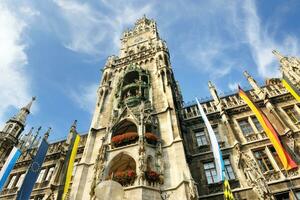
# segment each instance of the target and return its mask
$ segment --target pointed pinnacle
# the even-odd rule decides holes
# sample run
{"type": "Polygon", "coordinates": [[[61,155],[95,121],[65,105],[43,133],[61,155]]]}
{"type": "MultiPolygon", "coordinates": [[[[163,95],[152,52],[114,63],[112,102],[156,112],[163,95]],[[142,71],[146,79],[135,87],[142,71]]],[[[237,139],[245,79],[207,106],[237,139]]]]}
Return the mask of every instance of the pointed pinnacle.
{"type": "Polygon", "coordinates": [[[26,112],[30,112],[30,109],[32,105],[33,101],[37,100],[36,99],[36,98],[34,95],[31,100],[24,108],[26,110],[28,111],[26,112]]]}
{"type": "Polygon", "coordinates": [[[44,139],[47,140],[49,136],[52,129],[50,126],[44,135],[44,139]]]}
{"type": "Polygon", "coordinates": [[[76,132],[77,123],[77,119],[76,121],[75,119],[70,129],[71,133],[72,131],[75,132],[76,132]]]}
{"type": "Polygon", "coordinates": [[[37,137],[42,127],[40,126],[37,130],[35,135],[35,139],[37,137]]]}
{"type": "Polygon", "coordinates": [[[250,78],[252,76],[247,72],[249,71],[244,71],[243,73],[246,78],[250,78]]]}
{"type": "Polygon", "coordinates": [[[24,135],[28,136],[33,134],[32,133],[34,129],[34,127],[31,127],[30,131],[26,134],[24,135]]]}
{"type": "Polygon", "coordinates": [[[208,84],[209,88],[215,87],[214,86],[211,81],[208,81],[208,84]]]}
{"type": "Polygon", "coordinates": [[[284,58],[284,56],[280,54],[277,50],[273,50],[272,53],[277,57],[279,61],[284,58]]]}

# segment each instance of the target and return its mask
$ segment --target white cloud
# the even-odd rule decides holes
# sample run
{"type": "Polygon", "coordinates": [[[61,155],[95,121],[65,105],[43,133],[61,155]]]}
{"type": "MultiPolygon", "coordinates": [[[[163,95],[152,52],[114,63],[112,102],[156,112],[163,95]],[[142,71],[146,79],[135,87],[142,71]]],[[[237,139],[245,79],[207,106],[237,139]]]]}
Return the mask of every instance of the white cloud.
{"type": "Polygon", "coordinates": [[[180,43],[182,55],[185,55],[191,63],[205,73],[212,74],[210,78],[215,79],[221,78],[235,70],[241,71],[246,70],[242,67],[249,62],[249,53],[244,49],[249,48],[251,54],[250,57],[256,65],[258,73],[262,78],[271,77],[275,77],[279,75],[278,68],[279,64],[272,52],[273,49],[277,49],[282,53],[286,55],[299,55],[299,40],[293,35],[286,34],[278,41],[278,29],[280,21],[275,21],[270,18],[264,19],[264,23],[262,23],[256,7],[255,1],[249,0],[226,3],[217,0],[190,6],[198,7],[199,9],[185,8],[191,12],[187,13],[177,13],[184,18],[191,14],[196,25],[186,30],[189,37],[184,38],[177,41],[180,43]],[[192,13],[197,12],[202,13],[197,16],[192,13]]]}
{"type": "Polygon", "coordinates": [[[246,40],[249,45],[253,59],[257,66],[259,74],[264,77],[274,77],[279,76],[278,63],[275,57],[272,53],[272,50],[278,49],[286,54],[291,55],[299,54],[299,41],[294,37],[290,35],[286,35],[281,42],[276,41],[274,37],[274,33],[269,33],[266,27],[262,26],[261,20],[258,15],[256,6],[254,1],[246,0],[242,6],[245,19],[243,22],[246,40]]]}
{"type": "Polygon", "coordinates": [[[85,53],[94,56],[99,56],[99,54],[104,53],[108,55],[113,53],[117,53],[120,41],[119,40],[122,32],[125,26],[132,25],[135,20],[145,14],[149,13],[151,6],[149,3],[141,6],[136,7],[136,6],[124,1],[110,1],[109,3],[105,1],[101,2],[102,9],[107,11],[102,11],[98,10],[89,4],[76,1],[54,0],[54,1],[61,11],[61,15],[63,16],[64,22],[61,21],[57,25],[61,27],[60,31],[64,35],[60,35],[66,47],[76,52],[85,53]]]}
{"type": "Polygon", "coordinates": [[[30,100],[30,93],[29,89],[30,85],[30,81],[25,69],[28,62],[27,56],[25,51],[26,45],[26,41],[24,41],[23,35],[25,30],[28,25],[26,21],[23,20],[21,16],[11,10],[8,6],[3,3],[0,3],[0,42],[1,46],[0,51],[0,92],[0,112],[0,125],[6,120],[8,116],[4,115],[8,110],[11,107],[19,108],[25,104],[30,100]]]}
{"type": "Polygon", "coordinates": [[[94,110],[97,97],[96,94],[98,86],[97,84],[91,84],[89,85],[83,85],[79,86],[76,90],[72,89],[70,91],[70,96],[75,103],[82,109],[92,114],[94,110]]]}
{"type": "MultiPolygon", "coordinates": [[[[65,47],[79,53],[84,53],[93,56],[117,54],[119,49],[121,35],[125,27],[132,26],[136,20],[145,14],[148,14],[151,10],[151,4],[148,3],[143,5],[134,5],[126,1],[112,1],[106,2],[105,0],[101,1],[102,11],[98,10],[90,4],[77,1],[54,0],[55,4],[60,8],[60,13],[63,17],[64,21],[60,31],[65,35],[60,35],[65,47]]],[[[78,104],[80,108],[91,113],[93,112],[96,99],[97,83],[89,85],[81,85],[76,88],[78,89],[71,89],[69,93],[73,101],[78,104]]]]}

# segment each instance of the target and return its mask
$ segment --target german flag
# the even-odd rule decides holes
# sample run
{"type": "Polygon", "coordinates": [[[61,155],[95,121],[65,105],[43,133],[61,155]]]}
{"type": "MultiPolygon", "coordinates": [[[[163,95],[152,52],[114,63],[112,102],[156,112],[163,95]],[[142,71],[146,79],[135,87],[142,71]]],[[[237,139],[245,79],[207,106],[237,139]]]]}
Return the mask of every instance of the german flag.
{"type": "Polygon", "coordinates": [[[63,177],[61,181],[62,185],[59,190],[57,198],[57,200],[65,200],[67,196],[69,188],[73,170],[75,158],[76,158],[78,148],[80,140],[80,137],[78,133],[76,132],[72,132],[72,137],[71,142],[68,149],[63,167],[62,172],[63,177]]]}
{"type": "Polygon", "coordinates": [[[284,73],[283,72],[282,82],[283,86],[291,93],[298,102],[300,102],[300,94],[299,90],[295,87],[284,73]]]}
{"type": "Polygon", "coordinates": [[[224,182],[224,190],[223,188],[224,192],[224,200],[234,200],[234,197],[230,187],[229,183],[227,179],[225,179],[224,182]]]}
{"type": "Polygon", "coordinates": [[[297,164],[295,162],[288,153],[283,147],[280,140],[277,132],[266,116],[252,101],[244,91],[239,87],[238,86],[239,92],[239,96],[245,101],[257,118],[271,142],[275,149],[286,171],[295,168],[297,168],[297,164]]]}

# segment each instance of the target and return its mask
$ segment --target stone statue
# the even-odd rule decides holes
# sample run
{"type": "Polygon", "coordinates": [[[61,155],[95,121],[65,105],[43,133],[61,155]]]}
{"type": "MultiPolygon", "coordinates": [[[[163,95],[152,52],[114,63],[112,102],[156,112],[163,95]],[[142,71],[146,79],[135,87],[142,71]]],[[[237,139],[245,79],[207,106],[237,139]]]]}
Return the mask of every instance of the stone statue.
{"type": "Polygon", "coordinates": [[[274,199],[270,192],[269,187],[266,182],[267,182],[265,178],[259,169],[255,161],[247,154],[242,152],[241,154],[242,164],[243,170],[245,175],[248,182],[248,185],[252,187],[256,190],[259,195],[260,200],[261,199],[265,199],[269,200],[274,199]]]}
{"type": "Polygon", "coordinates": [[[197,188],[193,179],[190,179],[189,182],[189,189],[190,199],[193,200],[199,199],[198,198],[198,192],[197,188]]]}
{"type": "Polygon", "coordinates": [[[158,142],[156,151],[157,165],[158,170],[159,174],[163,175],[164,173],[164,163],[163,159],[162,150],[161,142],[158,142]]]}

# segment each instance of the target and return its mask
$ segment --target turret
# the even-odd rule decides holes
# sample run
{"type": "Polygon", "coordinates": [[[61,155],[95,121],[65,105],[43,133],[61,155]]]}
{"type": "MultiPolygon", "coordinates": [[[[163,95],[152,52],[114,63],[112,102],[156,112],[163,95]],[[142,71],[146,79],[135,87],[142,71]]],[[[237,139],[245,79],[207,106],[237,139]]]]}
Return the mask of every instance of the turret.
{"type": "Polygon", "coordinates": [[[32,99],[25,107],[21,108],[19,112],[14,116],[7,121],[4,127],[0,132],[0,159],[6,157],[9,153],[11,149],[19,143],[20,136],[24,129],[25,128],[27,116],[30,114],[30,110],[32,105],[36,98],[32,96],[32,99]]]}

